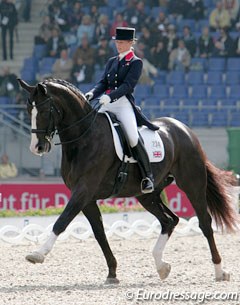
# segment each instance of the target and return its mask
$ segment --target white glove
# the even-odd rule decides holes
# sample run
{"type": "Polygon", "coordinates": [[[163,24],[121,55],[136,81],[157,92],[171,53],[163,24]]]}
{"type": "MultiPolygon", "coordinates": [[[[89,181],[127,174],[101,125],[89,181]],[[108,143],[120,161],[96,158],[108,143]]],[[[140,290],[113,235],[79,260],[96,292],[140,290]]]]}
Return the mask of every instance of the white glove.
{"type": "Polygon", "coordinates": [[[85,95],[86,100],[87,98],[87,101],[90,101],[93,97],[93,92],[89,91],[91,92],[87,92],[85,95]]]}
{"type": "Polygon", "coordinates": [[[110,96],[105,94],[103,95],[102,95],[99,101],[100,104],[103,105],[107,105],[109,102],[110,104],[111,98],[109,97],[110,96]]]}

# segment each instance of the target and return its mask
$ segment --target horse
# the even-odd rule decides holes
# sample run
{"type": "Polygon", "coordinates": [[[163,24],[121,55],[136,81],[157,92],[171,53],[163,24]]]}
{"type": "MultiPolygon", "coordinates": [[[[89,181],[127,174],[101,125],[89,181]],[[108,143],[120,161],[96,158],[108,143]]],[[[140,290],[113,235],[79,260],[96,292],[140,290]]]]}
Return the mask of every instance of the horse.
{"type": "MultiPolygon", "coordinates": [[[[100,211],[96,200],[112,197],[118,171],[122,161],[117,157],[114,146],[111,128],[105,114],[97,112],[87,100],[82,92],[69,82],[57,79],[48,79],[38,83],[34,86],[27,83],[23,80],[18,79],[20,86],[29,93],[27,105],[27,110],[31,118],[31,138],[30,149],[33,154],[40,156],[51,151],[52,139],[57,130],[62,148],[61,173],[64,182],[71,192],[70,198],[62,213],[56,221],[49,237],[40,247],[26,256],[27,260],[32,263],[43,263],[46,256],[52,249],[59,235],[63,232],[81,210],[90,223],[95,237],[100,246],[105,257],[108,268],[106,283],[111,284],[119,283],[116,273],[117,262],[112,252],[105,234],[100,211]]],[[[155,189],[152,193],[142,195],[140,186],[141,176],[140,168],[137,163],[129,164],[127,180],[117,195],[121,197],[135,196],[144,208],[158,219],[162,228],[156,243],[152,251],[157,271],[161,280],[167,278],[171,269],[170,264],[163,260],[163,251],[179,219],[161,200],[160,195],[163,189],[175,179],[177,186],[186,194],[194,209],[199,221],[199,226],[208,242],[214,267],[216,281],[230,280],[230,274],[223,269],[219,252],[216,245],[211,224],[213,218],[218,226],[229,231],[235,231],[237,224],[237,217],[231,202],[229,191],[234,179],[232,175],[212,164],[208,159],[201,146],[197,137],[191,129],[179,121],[168,117],[163,117],[154,120],[154,124],[159,126],[158,132],[163,142],[165,150],[165,158],[160,162],[152,164],[152,170],[154,175],[155,189]]]]}

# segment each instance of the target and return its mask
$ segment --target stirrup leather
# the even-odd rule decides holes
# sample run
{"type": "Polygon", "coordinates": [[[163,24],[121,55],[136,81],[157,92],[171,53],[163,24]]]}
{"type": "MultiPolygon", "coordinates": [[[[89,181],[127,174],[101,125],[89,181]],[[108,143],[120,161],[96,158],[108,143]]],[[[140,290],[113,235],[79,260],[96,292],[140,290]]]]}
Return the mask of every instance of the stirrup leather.
{"type": "Polygon", "coordinates": [[[154,185],[152,180],[148,177],[144,178],[141,182],[141,192],[145,194],[148,193],[150,193],[154,191],[154,185]]]}

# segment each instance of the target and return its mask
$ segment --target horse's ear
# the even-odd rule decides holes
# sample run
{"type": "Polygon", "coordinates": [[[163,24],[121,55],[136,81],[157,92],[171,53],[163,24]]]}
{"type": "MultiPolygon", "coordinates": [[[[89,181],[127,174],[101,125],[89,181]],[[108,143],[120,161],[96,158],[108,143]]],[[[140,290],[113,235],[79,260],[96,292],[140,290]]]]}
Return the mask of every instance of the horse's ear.
{"type": "Polygon", "coordinates": [[[30,93],[34,90],[35,86],[31,86],[21,79],[17,78],[19,79],[17,79],[21,87],[25,90],[30,93]]]}
{"type": "Polygon", "coordinates": [[[44,84],[38,84],[37,88],[38,86],[38,90],[39,90],[45,95],[47,95],[47,86],[44,84]]]}

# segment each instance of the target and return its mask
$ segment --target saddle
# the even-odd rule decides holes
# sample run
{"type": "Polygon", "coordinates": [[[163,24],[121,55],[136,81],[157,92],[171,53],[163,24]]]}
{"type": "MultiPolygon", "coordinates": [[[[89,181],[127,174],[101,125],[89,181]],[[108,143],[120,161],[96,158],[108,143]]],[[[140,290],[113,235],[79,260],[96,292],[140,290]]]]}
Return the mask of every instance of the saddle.
{"type": "MultiPolygon", "coordinates": [[[[111,129],[113,136],[113,140],[115,148],[116,153],[121,162],[117,175],[113,191],[111,197],[116,197],[119,193],[126,181],[127,180],[129,163],[134,163],[138,162],[134,159],[134,155],[129,144],[123,128],[121,122],[117,119],[116,115],[110,112],[105,112],[105,114],[108,119],[111,129]]],[[[163,160],[165,155],[163,143],[158,133],[158,132],[150,130],[150,129],[144,126],[139,128],[138,129],[139,136],[143,142],[145,146],[147,152],[151,163],[159,162],[163,160]]]]}
{"type": "MultiPolygon", "coordinates": [[[[134,163],[138,162],[134,158],[129,144],[123,128],[121,122],[117,119],[116,115],[110,112],[105,112],[105,114],[108,119],[111,129],[116,153],[119,159],[124,162],[134,163]]],[[[143,142],[147,151],[149,159],[151,163],[161,162],[164,158],[165,154],[164,146],[161,138],[160,137],[158,132],[151,130],[145,126],[140,126],[138,129],[139,136],[143,142]]]]}

